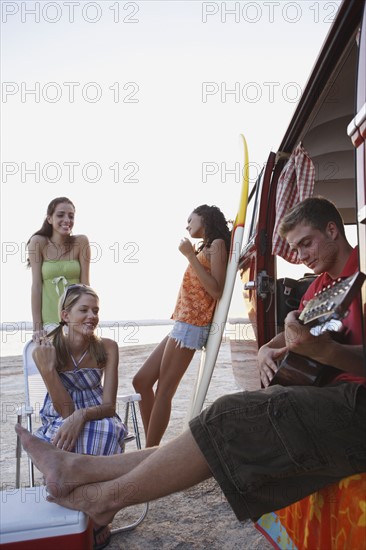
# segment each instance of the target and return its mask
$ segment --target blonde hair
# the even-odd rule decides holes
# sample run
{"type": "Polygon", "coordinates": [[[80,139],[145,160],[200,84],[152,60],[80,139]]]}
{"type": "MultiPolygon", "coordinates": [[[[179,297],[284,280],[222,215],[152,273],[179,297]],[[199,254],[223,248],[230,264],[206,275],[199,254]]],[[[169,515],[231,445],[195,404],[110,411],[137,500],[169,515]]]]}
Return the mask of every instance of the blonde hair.
{"type": "MultiPolygon", "coordinates": [[[[91,287],[81,284],[73,284],[66,288],[59,300],[58,308],[60,321],[63,310],[70,311],[73,307],[83,295],[90,295],[99,300],[97,293],[91,287]]],[[[49,334],[56,351],[58,370],[63,369],[69,361],[70,356],[70,352],[67,340],[65,336],[63,328],[67,323],[61,321],[54,331],[49,334]]],[[[95,359],[98,366],[104,366],[107,360],[107,354],[102,339],[94,334],[90,339],[88,350],[91,356],[95,359]]]]}

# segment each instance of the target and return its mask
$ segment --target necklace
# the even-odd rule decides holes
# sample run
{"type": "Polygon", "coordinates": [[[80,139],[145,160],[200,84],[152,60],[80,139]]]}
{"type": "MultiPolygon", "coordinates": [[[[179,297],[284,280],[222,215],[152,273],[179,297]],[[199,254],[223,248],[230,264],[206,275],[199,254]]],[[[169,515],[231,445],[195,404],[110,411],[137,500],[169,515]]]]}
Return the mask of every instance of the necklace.
{"type": "Polygon", "coordinates": [[[76,370],[86,355],[88,351],[88,349],[86,349],[77,362],[74,357],[70,351],[70,356],[76,370]]]}
{"type": "Polygon", "coordinates": [[[64,247],[65,249],[68,244],[68,241],[63,242],[59,243],[53,241],[49,238],[47,238],[49,244],[53,245],[55,247],[60,248],[64,247]]]}
{"type": "Polygon", "coordinates": [[[70,246],[70,242],[66,241],[61,243],[57,243],[48,238],[48,244],[52,245],[55,249],[57,254],[57,257],[60,258],[65,255],[69,253],[71,249],[70,246]]]}

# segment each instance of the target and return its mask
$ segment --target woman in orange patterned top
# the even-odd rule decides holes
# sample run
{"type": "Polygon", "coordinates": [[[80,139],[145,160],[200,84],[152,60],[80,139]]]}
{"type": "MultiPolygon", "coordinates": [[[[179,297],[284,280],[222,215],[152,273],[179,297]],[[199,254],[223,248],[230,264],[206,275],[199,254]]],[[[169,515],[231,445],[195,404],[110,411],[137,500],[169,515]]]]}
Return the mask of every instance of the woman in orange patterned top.
{"type": "Polygon", "coordinates": [[[216,301],[221,297],[224,285],[230,241],[230,232],[223,214],[217,206],[200,205],[189,215],[187,229],[191,238],[202,239],[196,251],[188,238],[181,239],[179,250],[187,259],[189,264],[185,272],[172,318],[175,322],[172,330],[155,349],[135,376],[133,381],[134,389],[142,395],[140,406],[146,437],[146,446],[151,447],[159,444],[169,422],[172,400],[178,386],[191,361],[196,350],[202,349],[206,345],[216,301]],[[155,393],[153,386],[158,382],[155,393]]]}

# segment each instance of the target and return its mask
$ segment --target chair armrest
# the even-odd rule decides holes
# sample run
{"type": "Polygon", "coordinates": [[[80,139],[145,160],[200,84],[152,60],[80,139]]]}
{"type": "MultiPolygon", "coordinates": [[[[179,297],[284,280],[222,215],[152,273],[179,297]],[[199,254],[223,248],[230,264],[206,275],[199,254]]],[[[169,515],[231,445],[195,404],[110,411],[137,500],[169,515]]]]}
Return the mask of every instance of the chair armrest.
{"type": "Polygon", "coordinates": [[[23,416],[32,415],[34,411],[34,409],[32,406],[23,404],[17,408],[17,416],[23,416]]]}
{"type": "Polygon", "coordinates": [[[141,401],[141,395],[138,393],[133,393],[135,394],[123,395],[117,395],[117,400],[119,400],[125,403],[130,403],[132,402],[141,401]]]}

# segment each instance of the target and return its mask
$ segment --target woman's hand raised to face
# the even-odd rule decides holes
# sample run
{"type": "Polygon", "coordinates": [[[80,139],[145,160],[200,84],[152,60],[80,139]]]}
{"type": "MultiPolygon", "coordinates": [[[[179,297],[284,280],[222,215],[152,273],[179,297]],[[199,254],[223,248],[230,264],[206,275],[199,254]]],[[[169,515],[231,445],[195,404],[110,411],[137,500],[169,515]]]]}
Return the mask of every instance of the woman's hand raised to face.
{"type": "Polygon", "coordinates": [[[56,370],[56,351],[54,347],[50,341],[47,337],[40,337],[35,339],[35,345],[32,354],[32,356],[41,374],[45,375],[56,370]]]}
{"type": "Polygon", "coordinates": [[[191,242],[188,238],[183,238],[180,242],[179,246],[178,248],[181,253],[188,258],[190,255],[195,254],[194,248],[191,242]]]}

